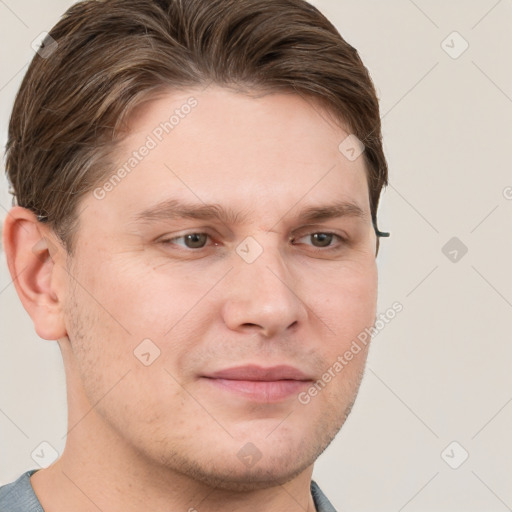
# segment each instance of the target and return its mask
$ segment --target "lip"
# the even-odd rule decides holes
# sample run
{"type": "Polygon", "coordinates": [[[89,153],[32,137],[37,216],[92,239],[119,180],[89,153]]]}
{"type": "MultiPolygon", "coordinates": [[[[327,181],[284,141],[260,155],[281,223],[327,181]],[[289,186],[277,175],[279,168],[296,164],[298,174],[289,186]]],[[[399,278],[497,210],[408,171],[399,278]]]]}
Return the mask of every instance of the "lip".
{"type": "Polygon", "coordinates": [[[262,367],[255,365],[245,365],[221,370],[202,376],[206,381],[218,390],[225,391],[236,394],[252,401],[269,403],[282,401],[296,395],[314,380],[297,368],[286,365],[282,365],[270,367],[262,367]]]}
{"type": "Polygon", "coordinates": [[[247,381],[273,381],[284,380],[309,381],[313,379],[303,372],[297,368],[287,365],[281,365],[270,367],[263,367],[256,365],[244,365],[221,370],[205,375],[205,377],[217,379],[242,380],[247,381]]]}

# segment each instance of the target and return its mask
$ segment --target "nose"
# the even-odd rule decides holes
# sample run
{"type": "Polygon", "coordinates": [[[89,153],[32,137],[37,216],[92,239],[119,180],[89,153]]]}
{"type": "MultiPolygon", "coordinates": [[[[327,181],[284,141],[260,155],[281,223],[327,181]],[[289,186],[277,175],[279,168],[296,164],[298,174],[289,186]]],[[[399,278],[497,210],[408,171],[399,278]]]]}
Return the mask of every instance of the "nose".
{"type": "Polygon", "coordinates": [[[234,269],[229,275],[229,282],[225,282],[225,299],[222,309],[222,314],[225,324],[231,329],[238,332],[258,333],[265,337],[269,338],[283,333],[287,330],[295,329],[307,319],[307,309],[301,296],[301,290],[297,290],[297,281],[291,273],[278,248],[265,247],[261,255],[250,264],[237,254],[233,255],[234,269]]]}

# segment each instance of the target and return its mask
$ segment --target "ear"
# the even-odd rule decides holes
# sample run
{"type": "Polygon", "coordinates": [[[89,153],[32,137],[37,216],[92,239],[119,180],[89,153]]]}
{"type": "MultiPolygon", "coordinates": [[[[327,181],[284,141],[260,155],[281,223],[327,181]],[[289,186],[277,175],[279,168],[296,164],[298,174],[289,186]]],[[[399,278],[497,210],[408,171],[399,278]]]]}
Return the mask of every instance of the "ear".
{"type": "Polygon", "coordinates": [[[65,289],[66,263],[67,252],[50,228],[39,221],[34,213],[25,208],[17,206],[10,210],[4,222],[3,235],[3,244],[10,273],[18,295],[25,309],[32,319],[37,333],[41,338],[49,340],[57,340],[67,334],[62,309],[65,289]]]}

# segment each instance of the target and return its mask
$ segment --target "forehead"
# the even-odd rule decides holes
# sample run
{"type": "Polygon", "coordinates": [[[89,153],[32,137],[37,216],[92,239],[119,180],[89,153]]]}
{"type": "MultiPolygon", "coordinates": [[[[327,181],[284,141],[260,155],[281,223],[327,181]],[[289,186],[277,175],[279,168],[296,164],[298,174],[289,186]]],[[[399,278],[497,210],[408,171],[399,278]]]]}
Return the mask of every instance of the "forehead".
{"type": "Polygon", "coordinates": [[[366,212],[369,207],[365,165],[363,157],[350,161],[338,148],[350,133],[332,122],[332,118],[317,104],[297,94],[280,93],[249,95],[210,85],[206,90],[194,89],[170,92],[139,107],[130,120],[129,134],[117,149],[114,174],[121,174],[122,178],[113,180],[103,201],[97,202],[93,207],[135,212],[168,199],[178,199],[190,202],[226,204],[233,210],[250,210],[256,215],[281,214],[295,205],[309,206],[341,199],[354,203],[366,212]]]}

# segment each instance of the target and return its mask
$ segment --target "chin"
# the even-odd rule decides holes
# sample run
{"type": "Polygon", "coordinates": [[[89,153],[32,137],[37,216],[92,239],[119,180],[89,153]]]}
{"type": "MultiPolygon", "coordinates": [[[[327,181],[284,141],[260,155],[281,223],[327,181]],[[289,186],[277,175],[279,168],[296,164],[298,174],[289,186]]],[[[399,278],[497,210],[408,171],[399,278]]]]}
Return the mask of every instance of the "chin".
{"type": "Polygon", "coordinates": [[[336,433],[333,429],[329,434],[325,432],[320,436],[305,438],[295,443],[287,443],[283,437],[273,444],[268,439],[266,443],[257,443],[262,448],[255,460],[245,463],[244,455],[248,453],[253,455],[257,452],[253,445],[244,452],[240,448],[240,444],[236,441],[236,447],[223,445],[219,443],[211,449],[207,444],[199,451],[168,454],[160,457],[160,463],[169,471],[178,473],[186,477],[210,487],[232,492],[244,492],[260,490],[285,484],[309,469],[312,471],[312,467],[315,461],[331,442],[336,433]]]}
{"type": "Polygon", "coordinates": [[[252,468],[244,468],[241,463],[230,465],[204,467],[198,464],[188,468],[187,476],[192,477],[195,481],[199,481],[210,487],[233,492],[244,492],[260,490],[283,485],[292,480],[305,471],[313,464],[314,460],[297,464],[297,460],[293,467],[284,465],[277,457],[274,461],[269,460],[264,464],[262,460],[252,468]]]}
{"type": "Polygon", "coordinates": [[[291,416],[288,421],[283,421],[272,429],[262,428],[261,422],[245,421],[236,425],[228,425],[230,437],[221,432],[217,436],[213,436],[211,430],[204,429],[196,434],[193,441],[190,435],[184,432],[172,443],[163,435],[164,442],[158,443],[159,451],[152,450],[150,457],[153,462],[158,461],[165,472],[175,473],[210,487],[232,492],[249,492],[284,485],[306,471],[312,471],[314,462],[335,438],[349,414],[355,395],[349,403],[344,399],[341,406],[335,403],[341,401],[337,393],[329,402],[329,407],[322,407],[322,413],[307,421],[303,416],[306,410],[303,405],[299,411],[303,415],[291,416]],[[245,455],[252,455],[253,459],[247,462],[243,461],[245,455]]]}

